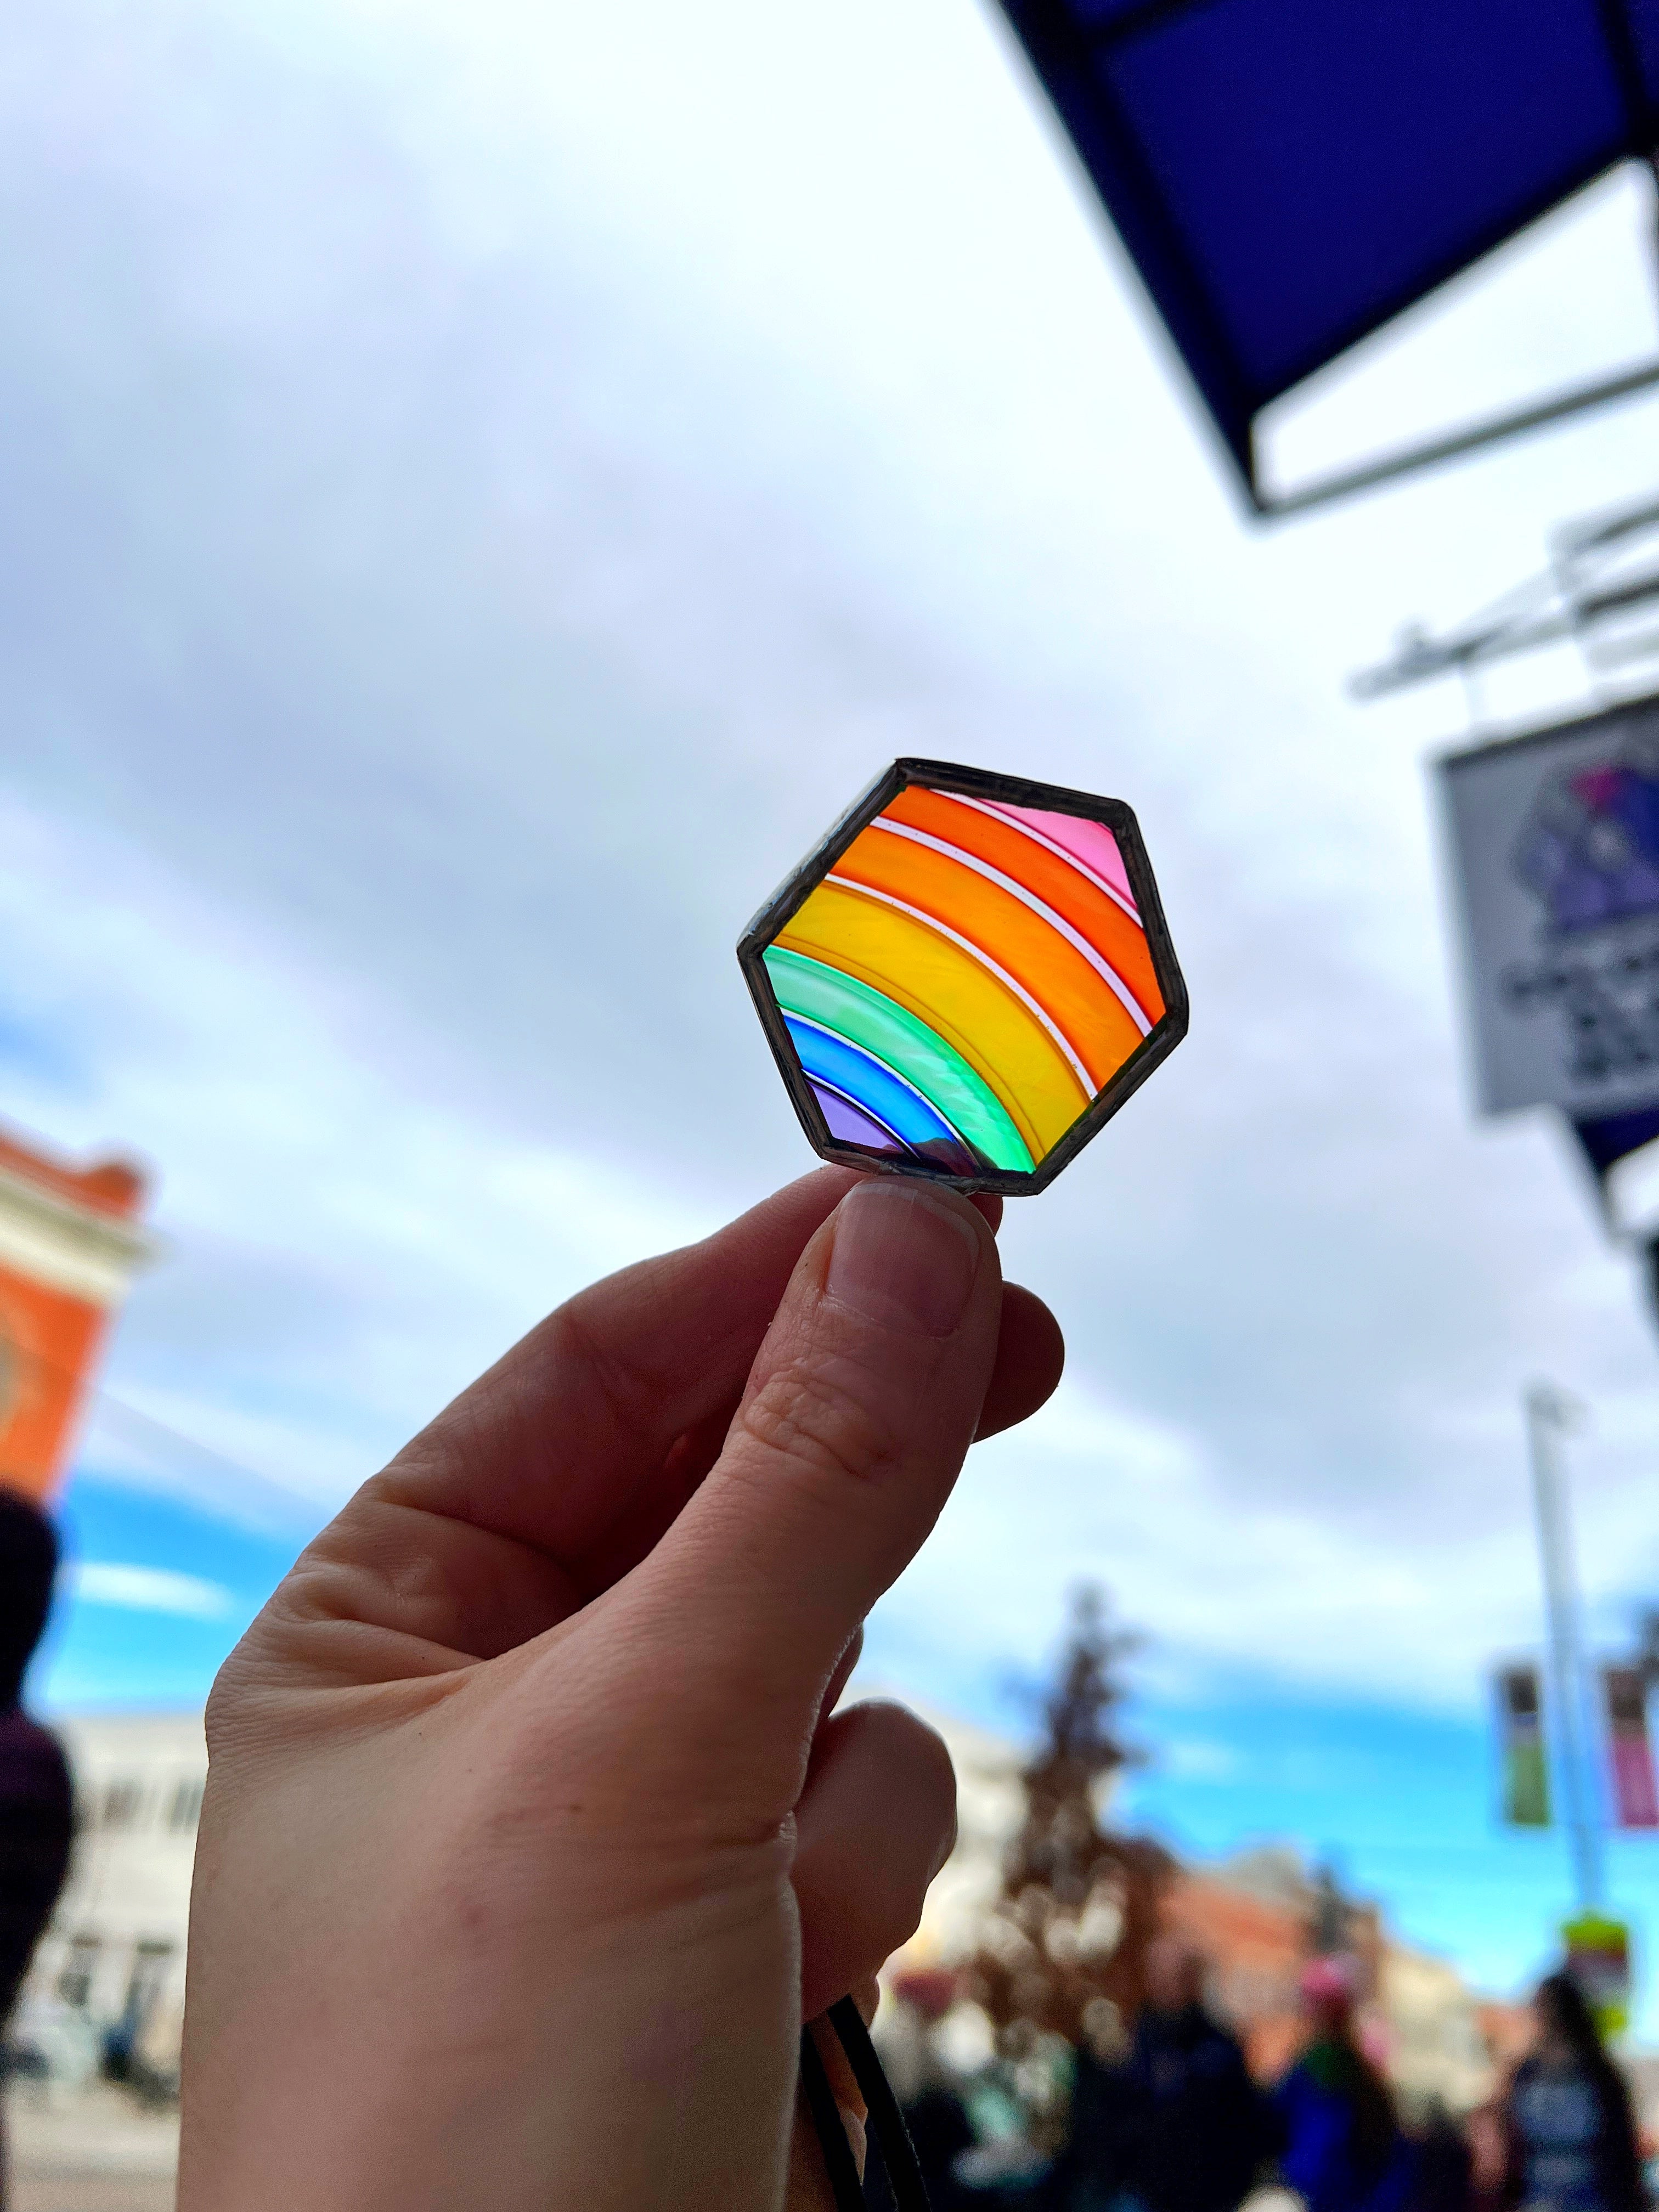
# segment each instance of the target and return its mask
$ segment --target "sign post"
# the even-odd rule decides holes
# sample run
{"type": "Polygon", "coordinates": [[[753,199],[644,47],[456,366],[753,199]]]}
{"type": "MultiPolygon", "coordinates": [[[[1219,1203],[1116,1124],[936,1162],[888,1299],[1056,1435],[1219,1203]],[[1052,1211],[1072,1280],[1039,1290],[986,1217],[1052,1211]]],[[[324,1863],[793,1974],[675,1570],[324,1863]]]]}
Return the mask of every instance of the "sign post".
{"type": "MultiPolygon", "coordinates": [[[[1621,1159],[1659,1139],[1659,696],[1443,757],[1440,776],[1455,867],[1479,1105],[1489,1115],[1547,1103],[1568,1116],[1595,1176],[1611,1226],[1607,1176],[1621,1159]]],[[[1626,2026],[1630,1996],[1630,1933],[1602,1911],[1602,1842],[1567,1510],[1559,1444],[1575,1409],[1559,1393],[1540,1384],[1526,1393],[1526,1425],[1548,1627],[1550,1684],[1560,1802],[1569,1837],[1578,1912],[1562,1929],[1570,1966],[1607,2033],[1626,2026]]],[[[1642,1667],[1607,1668],[1602,1680],[1613,1801],[1621,1826],[1659,1827],[1642,1667]]],[[[1516,1709],[1510,1704],[1510,1745],[1517,1741],[1516,1709]]],[[[1658,1262],[1652,1228],[1644,1232],[1658,1262]]]]}
{"type": "Polygon", "coordinates": [[[1582,1662],[1578,1647],[1577,1591],[1561,1473],[1555,1446],[1575,1411],[1571,1402],[1547,1385],[1533,1385],[1526,1395],[1527,1430],[1549,1637],[1549,1653],[1559,1752],[1558,1765],[1580,1914],[1598,1914],[1602,1902],[1601,1833],[1591,1799],[1585,1752],[1582,1662]]]}

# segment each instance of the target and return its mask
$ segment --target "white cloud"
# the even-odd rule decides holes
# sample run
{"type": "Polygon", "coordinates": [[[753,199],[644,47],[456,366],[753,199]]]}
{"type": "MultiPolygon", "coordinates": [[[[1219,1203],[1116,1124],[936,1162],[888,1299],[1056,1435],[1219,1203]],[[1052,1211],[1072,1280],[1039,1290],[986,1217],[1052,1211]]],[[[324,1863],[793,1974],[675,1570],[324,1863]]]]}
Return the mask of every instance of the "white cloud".
{"type": "MultiPolygon", "coordinates": [[[[392,1068],[355,1044],[368,1030],[386,1052],[387,1009],[324,991],[279,948],[107,833],[85,833],[0,799],[0,925],[19,983],[13,1007],[94,1058],[100,1079],[68,1097],[52,1073],[13,1072],[7,1102],[13,1117],[90,1146],[114,1127],[161,1168],[158,1197],[170,1249],[137,1291],[112,1378],[125,1405],[230,1463],[197,1468],[157,1433],[137,1463],[173,1461],[174,1483],[217,1500],[237,1462],[318,1504],[337,1502],[540,1313],[594,1277],[715,1226],[720,1212],[656,1173],[638,1172],[403,1093],[392,1068]]],[[[131,1467],[136,1452],[117,1409],[94,1417],[93,1442],[131,1467]]]]}
{"type": "MultiPolygon", "coordinates": [[[[1140,807],[1194,995],[1191,1038],[1052,1198],[1010,1210],[1004,1246],[1068,1328],[1073,1382],[1042,1420],[984,1450],[890,1610],[894,1632],[963,1668],[1030,1664],[1049,1642],[1067,1582],[1098,1574],[1175,1667],[1250,1667],[1436,1703],[1475,1697],[1483,1653],[1531,1634],[1537,1611],[1516,1394],[1544,1371],[1595,1401],[1601,1423],[1574,1458],[1586,1579],[1608,1618],[1659,1566],[1638,1487],[1659,1441],[1649,1326],[1543,1127],[1472,1127],[1462,1088],[1418,756],[1451,708],[1432,697],[1361,715],[1340,685],[1408,614],[1452,615],[1513,581],[1554,520],[1659,473],[1654,411],[1629,410],[1274,535],[1249,534],[1040,108],[984,15],[944,0],[810,15],[738,0],[708,10],[285,5],[250,20],[212,0],[82,1],[7,18],[0,95],[0,200],[29,210],[0,309],[0,463],[13,513],[0,559],[0,724],[8,732],[0,1111],[69,1144],[134,1144],[157,1161],[169,1257],[135,1292],[109,1370],[116,1395],[320,1510],[556,1299],[590,1275],[698,1231],[804,1164],[731,956],[747,915],[882,760],[901,750],[979,759],[1128,796],[1140,807]]],[[[1588,209],[1549,327],[1589,327],[1625,250],[1618,194],[1588,209]]],[[[1458,356],[1467,378],[1559,367],[1527,285],[1458,356]]],[[[234,1473],[132,1447],[97,1431],[137,1478],[236,1498],[234,1473]]]]}
{"type": "MultiPolygon", "coordinates": [[[[968,1676],[985,1648],[1035,1656],[1049,1646],[1073,1588],[1085,1579],[1108,1585],[1123,1618],[1152,1632],[1155,1647],[1136,1675],[1169,1694],[1215,1694],[1243,1667],[1300,1686],[1469,1711],[1482,1699],[1489,1657],[1537,1641],[1536,1571],[1524,1517],[1451,1532],[1420,1507],[1382,1530],[1347,1527],[1322,1498],[1293,1503],[1261,1495],[1124,1417],[1097,1413],[1075,1385],[1065,1386],[1051,1413],[977,1450],[933,1539],[889,1598],[883,1633],[932,1646],[968,1676]]],[[[1641,1527],[1644,1487],[1637,1477],[1607,1502],[1626,1517],[1626,1559],[1651,1556],[1651,1539],[1641,1527]]],[[[1620,1572],[1612,1559],[1596,1561],[1601,1589],[1620,1572]]]]}
{"type": "Polygon", "coordinates": [[[185,1573],[132,1564],[83,1561],[70,1564],[64,1571],[75,1600],[81,1603],[215,1622],[232,1617],[237,1604],[230,1590],[212,1581],[185,1573]]]}
{"type": "Polygon", "coordinates": [[[1158,1748],[1154,1771],[1176,1779],[1212,1783],[1235,1781],[1246,1769],[1247,1762],[1237,1747],[1210,1739],[1176,1737],[1162,1741],[1158,1748]]]}

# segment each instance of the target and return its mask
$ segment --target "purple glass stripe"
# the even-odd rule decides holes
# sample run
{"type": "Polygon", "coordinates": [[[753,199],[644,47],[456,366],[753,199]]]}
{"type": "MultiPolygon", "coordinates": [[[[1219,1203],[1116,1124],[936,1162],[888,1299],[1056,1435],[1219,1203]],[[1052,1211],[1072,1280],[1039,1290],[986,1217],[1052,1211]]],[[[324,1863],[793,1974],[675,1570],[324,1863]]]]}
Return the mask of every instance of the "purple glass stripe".
{"type": "Polygon", "coordinates": [[[838,1141],[857,1145],[874,1151],[906,1152],[909,1148],[883,1126],[836,1091],[813,1081],[811,1085],[832,1136],[838,1141]]]}

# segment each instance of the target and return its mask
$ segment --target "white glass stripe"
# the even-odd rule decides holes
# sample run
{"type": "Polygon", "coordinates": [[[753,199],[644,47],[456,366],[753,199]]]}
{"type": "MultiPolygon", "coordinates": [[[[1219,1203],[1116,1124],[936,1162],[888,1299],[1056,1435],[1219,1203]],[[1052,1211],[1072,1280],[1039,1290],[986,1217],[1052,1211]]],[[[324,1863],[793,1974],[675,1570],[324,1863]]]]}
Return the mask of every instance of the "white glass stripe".
{"type": "Polygon", "coordinates": [[[1030,890],[977,856],[917,828],[878,817],[870,826],[921,844],[972,870],[1013,896],[1070,943],[1101,976],[1122,1005],[1143,1036],[1148,1034],[1152,1024],[1126,982],[1083,934],[1030,890]]]}
{"type": "Polygon", "coordinates": [[[1057,844],[1033,824],[1015,818],[994,805],[959,793],[933,793],[933,796],[948,799],[989,816],[1016,833],[1027,836],[1066,865],[1073,868],[1139,925],[1140,920],[1137,907],[1122,892],[1089,867],[1079,856],[1057,844]]]}
{"type": "Polygon", "coordinates": [[[956,944],[1014,994],[1033,1014],[1058,1046],[1079,1081],[1086,1097],[1093,1099],[1097,1089],[1067,1038],[1036,1000],[981,948],[934,917],[891,895],[831,872],[824,879],[860,896],[890,906],[956,944]]]}
{"type": "Polygon", "coordinates": [[[870,1060],[889,1074],[897,1085],[907,1090],[930,1112],[937,1116],[960,1139],[960,1133],[943,1109],[906,1076],[871,1048],[846,1036],[824,1022],[789,1011],[787,1020],[813,1030],[870,1060]]]}

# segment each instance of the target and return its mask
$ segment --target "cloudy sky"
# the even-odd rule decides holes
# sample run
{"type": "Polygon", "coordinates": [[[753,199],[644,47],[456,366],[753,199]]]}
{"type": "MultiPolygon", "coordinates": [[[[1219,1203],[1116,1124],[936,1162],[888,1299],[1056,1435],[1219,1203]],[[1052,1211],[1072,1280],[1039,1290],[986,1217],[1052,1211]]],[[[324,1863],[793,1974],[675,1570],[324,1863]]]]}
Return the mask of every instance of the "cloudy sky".
{"type": "MultiPolygon", "coordinates": [[[[1517,1393],[1540,1373],[1583,1394],[1595,1418],[1573,1454],[1581,1557],[1600,1635],[1615,1641],[1659,1586],[1655,1331],[1547,1120],[1474,1121],[1459,1040],[1425,760],[1468,724],[1450,689],[1359,709],[1343,685],[1412,617],[1453,620],[1540,566],[1551,525],[1659,482],[1659,407],[1638,405],[1273,532],[1247,524],[1166,347],[1010,46],[978,0],[590,9],[450,0],[38,0],[0,29],[0,481],[1,1116],[75,1153],[114,1145],[153,1164],[163,1253],[124,1316],[65,1507],[80,1561],[40,1687],[57,1705],[191,1701],[299,1540],[409,1432],[548,1305],[597,1273],[711,1226],[805,1164],[731,952],[750,912],[874,771],[901,751],[970,761],[1127,797],[1139,811],[1193,996],[1190,1040],[1048,1199],[1011,1206],[1004,1249],[1066,1326],[1069,1377],[1049,1412],[977,1455],[933,1543],[872,1624],[872,1671],[934,1700],[1013,1728],[1080,1576],[1101,1578],[1144,1629],[1142,1813],[1199,1849],[1289,1833],[1385,1893],[1406,1928],[1507,1984],[1543,1955],[1563,1881],[1559,1843],[1492,1838],[1482,1669],[1540,1633],[1517,1393]]],[[[1650,349],[1644,198],[1614,178],[1276,427],[1287,472],[1650,349]]],[[[1588,696],[1566,659],[1492,684],[1485,711],[1511,719],[1588,696]]],[[[1615,1898],[1659,1905],[1659,1869],[1634,1844],[1614,1853],[1615,1898]]]]}

